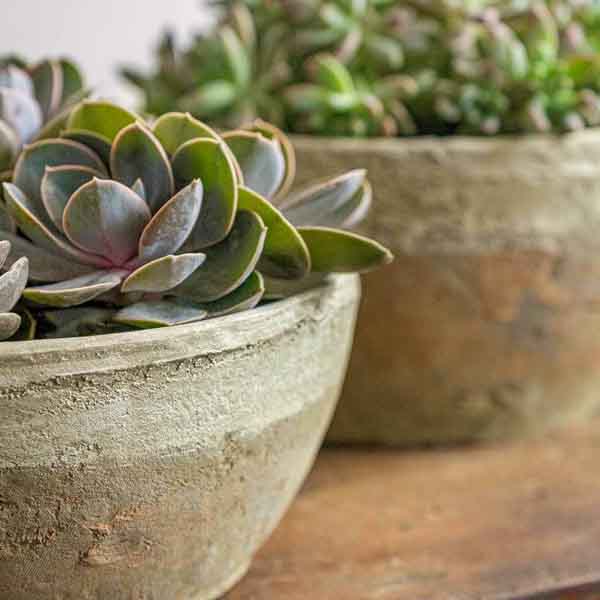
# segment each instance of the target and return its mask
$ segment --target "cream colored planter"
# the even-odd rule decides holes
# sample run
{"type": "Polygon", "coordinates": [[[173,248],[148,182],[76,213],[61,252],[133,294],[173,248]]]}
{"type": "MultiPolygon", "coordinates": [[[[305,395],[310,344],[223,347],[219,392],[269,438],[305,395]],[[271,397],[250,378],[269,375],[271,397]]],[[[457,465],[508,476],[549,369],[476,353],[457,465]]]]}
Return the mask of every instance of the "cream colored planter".
{"type": "Polygon", "coordinates": [[[591,130],[562,137],[531,136],[520,138],[429,138],[409,140],[348,140],[295,138],[301,182],[358,167],[367,167],[376,195],[372,212],[362,231],[390,247],[398,257],[393,265],[365,278],[364,299],[349,376],[329,437],[332,441],[402,444],[445,443],[534,434],[553,427],[590,418],[600,408],[600,131],[591,130]]]}
{"type": "Polygon", "coordinates": [[[338,397],[351,344],[359,291],[357,277],[337,277],[317,290],[252,311],[189,326],[70,340],[5,343],[0,346],[0,599],[9,600],[207,600],[219,597],[245,574],[253,555],[284,514],[311,466],[338,397]]]}

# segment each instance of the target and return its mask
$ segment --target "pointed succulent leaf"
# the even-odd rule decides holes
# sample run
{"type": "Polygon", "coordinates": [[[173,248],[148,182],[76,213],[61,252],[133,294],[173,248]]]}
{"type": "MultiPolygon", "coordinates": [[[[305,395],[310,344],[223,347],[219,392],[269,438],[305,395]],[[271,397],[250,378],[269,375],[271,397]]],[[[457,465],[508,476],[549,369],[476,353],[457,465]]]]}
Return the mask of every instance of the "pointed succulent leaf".
{"type": "Polygon", "coordinates": [[[208,82],[179,98],[178,102],[178,106],[184,110],[199,114],[205,117],[211,117],[227,109],[236,101],[237,97],[238,91],[234,83],[222,79],[208,82]]]}
{"type": "Polygon", "coordinates": [[[215,244],[223,240],[231,229],[236,214],[238,193],[235,169],[227,147],[224,143],[209,139],[197,139],[186,143],[180,147],[173,158],[173,167],[178,189],[199,178],[204,187],[203,205],[200,216],[189,240],[191,250],[201,249],[215,244]]]}
{"type": "Polygon", "coordinates": [[[265,290],[263,276],[255,270],[240,286],[231,293],[224,297],[216,301],[196,305],[200,308],[206,311],[208,318],[213,318],[227,315],[252,309],[258,305],[263,297],[265,290]]]}
{"type": "Polygon", "coordinates": [[[0,171],[7,169],[9,169],[18,153],[20,144],[19,139],[15,131],[4,121],[0,119],[0,171]]]}
{"type": "Polygon", "coordinates": [[[239,190],[238,205],[240,210],[250,210],[259,215],[267,228],[267,232],[263,252],[258,267],[263,273],[274,277],[296,279],[304,277],[310,270],[310,258],[308,249],[301,236],[282,214],[265,199],[247,187],[240,186],[239,190]]]}
{"type": "Polygon", "coordinates": [[[106,101],[84,101],[74,108],[68,120],[68,129],[84,130],[102,136],[112,142],[120,131],[124,128],[136,122],[137,116],[133,113],[121,107],[106,101]]]}
{"type": "Polygon", "coordinates": [[[312,270],[318,273],[337,273],[366,272],[392,261],[392,254],[385,248],[373,240],[348,232],[322,227],[304,227],[297,229],[308,246],[311,258],[312,270]]]}
{"type": "Polygon", "coordinates": [[[60,63],[54,61],[46,60],[31,68],[30,73],[34,87],[35,95],[42,109],[44,120],[48,119],[59,109],[63,91],[63,75],[60,63]]]}
{"type": "Polygon", "coordinates": [[[153,260],[177,252],[189,237],[195,226],[201,211],[203,196],[203,186],[199,179],[184,188],[163,206],[154,216],[141,235],[139,243],[139,258],[144,261],[153,260]]]}
{"type": "Polygon", "coordinates": [[[146,200],[152,212],[156,212],[174,194],[174,179],[170,163],[165,151],[158,140],[152,133],[139,123],[134,123],[120,131],[113,143],[110,159],[111,172],[114,178],[128,186],[132,186],[139,178],[143,182],[146,196],[146,200]]]}
{"type": "Polygon", "coordinates": [[[264,299],[269,300],[278,300],[287,298],[305,292],[318,286],[326,279],[327,275],[323,273],[311,273],[305,278],[298,280],[288,280],[268,277],[264,276],[264,282],[265,288],[264,299]]]}
{"type": "Polygon", "coordinates": [[[12,246],[11,253],[7,259],[5,266],[9,266],[18,261],[20,257],[27,257],[29,261],[29,274],[30,280],[40,282],[56,282],[75,278],[89,273],[95,269],[91,265],[80,264],[47,251],[41,247],[35,246],[22,237],[9,233],[3,232],[2,237],[9,240],[12,246]]]}
{"type": "Polygon", "coordinates": [[[237,213],[234,225],[229,235],[223,242],[206,250],[206,260],[202,267],[197,270],[181,285],[174,290],[174,294],[180,297],[184,297],[195,302],[210,302],[218,300],[231,293],[241,285],[255,268],[262,252],[266,235],[266,228],[259,216],[252,212],[243,210],[237,213]]]}
{"type": "Polygon", "coordinates": [[[110,180],[102,180],[95,178],[77,190],[70,199],[65,209],[63,217],[63,229],[68,238],[77,246],[85,251],[105,257],[115,265],[122,265],[136,254],[140,235],[151,217],[147,204],[129,188],[118,182],[110,180]]]}
{"type": "Polygon", "coordinates": [[[219,32],[222,44],[225,51],[225,55],[231,78],[238,88],[243,89],[249,85],[252,73],[250,60],[246,50],[242,42],[234,30],[228,26],[223,26],[219,32]]]}
{"type": "Polygon", "coordinates": [[[21,258],[11,266],[9,270],[0,276],[0,313],[9,312],[16,304],[20,298],[23,291],[27,283],[28,277],[28,262],[27,258],[21,258]]]}
{"type": "Polygon", "coordinates": [[[82,90],[84,86],[84,81],[81,73],[78,68],[73,62],[66,59],[62,59],[59,64],[62,71],[62,75],[63,85],[61,103],[63,105],[82,90]]]}
{"type": "Polygon", "coordinates": [[[114,318],[115,322],[121,323],[144,329],[172,326],[193,323],[205,319],[207,315],[206,311],[198,308],[192,304],[187,304],[164,301],[158,301],[156,302],[140,302],[127,307],[119,311],[114,318]]]}
{"type": "Polygon", "coordinates": [[[126,271],[97,271],[97,272],[70,280],[43,286],[26,288],[23,295],[27,300],[43,305],[61,308],[65,308],[82,305],[94,299],[100,295],[119,286],[126,275],[126,271]]]}
{"type": "Polygon", "coordinates": [[[21,324],[21,318],[18,314],[12,313],[0,313],[0,341],[5,341],[12,337],[18,330],[21,324]]]}
{"type": "Polygon", "coordinates": [[[106,166],[110,165],[111,142],[108,138],[99,134],[84,130],[70,129],[61,133],[62,138],[77,142],[93,150],[106,166]]]}
{"type": "Polygon", "coordinates": [[[189,113],[167,113],[159,118],[155,123],[153,127],[153,132],[162,145],[165,150],[169,155],[173,155],[183,144],[191,140],[201,138],[207,138],[219,140],[218,134],[208,126],[192,117],[189,113]]]}
{"type": "Polygon", "coordinates": [[[42,200],[47,213],[58,230],[62,232],[63,218],[63,214],[66,206],[71,196],[82,186],[90,181],[95,177],[101,177],[100,172],[88,167],[67,165],[58,167],[48,167],[42,180],[41,187],[42,200]]]}
{"type": "Polygon", "coordinates": [[[15,166],[13,179],[16,186],[21,189],[34,204],[36,216],[43,219],[44,211],[41,194],[41,183],[47,167],[52,167],[66,165],[72,165],[85,166],[96,170],[103,175],[107,175],[106,168],[98,156],[91,150],[81,144],[68,140],[58,140],[52,139],[37,142],[25,148],[19,157],[15,166]]]}
{"type": "Polygon", "coordinates": [[[7,88],[4,89],[0,88],[0,118],[14,130],[22,142],[29,142],[34,136],[42,125],[43,117],[40,108],[35,99],[21,91],[7,88]]]}
{"type": "Polygon", "coordinates": [[[205,261],[206,255],[199,253],[193,254],[183,254],[176,256],[170,255],[159,258],[142,266],[133,272],[124,282],[121,288],[122,293],[137,292],[160,293],[171,290],[186,280],[205,261]]]}
{"type": "Polygon", "coordinates": [[[284,181],[285,173],[285,158],[277,141],[272,141],[258,133],[240,130],[227,133],[223,137],[239,165],[243,175],[243,182],[247,187],[268,199],[272,198],[277,192],[284,181]]]}
{"type": "Polygon", "coordinates": [[[21,230],[35,244],[51,253],[66,257],[82,264],[95,265],[101,267],[107,264],[101,257],[83,252],[72,246],[55,231],[53,226],[42,222],[34,212],[35,208],[29,198],[18,188],[14,184],[4,183],[3,185],[6,207],[9,213],[21,230]]]}

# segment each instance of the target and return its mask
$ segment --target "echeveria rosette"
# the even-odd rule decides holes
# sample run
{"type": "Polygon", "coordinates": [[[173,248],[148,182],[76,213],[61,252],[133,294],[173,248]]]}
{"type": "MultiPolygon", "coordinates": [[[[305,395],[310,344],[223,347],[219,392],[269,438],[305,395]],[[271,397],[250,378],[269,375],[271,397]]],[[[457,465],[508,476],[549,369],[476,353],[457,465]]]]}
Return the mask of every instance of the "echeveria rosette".
{"type": "Polygon", "coordinates": [[[77,67],[68,60],[46,60],[27,68],[17,59],[0,60],[0,170],[0,180],[5,180],[22,146],[42,137],[55,135],[63,126],[68,114],[68,109],[83,95],[83,79],[77,67]]]}
{"type": "MultiPolygon", "coordinates": [[[[21,316],[12,310],[19,301],[28,279],[28,262],[26,258],[20,258],[13,263],[0,277],[0,341],[6,340],[14,336],[21,326],[22,322],[21,316]]],[[[11,250],[10,242],[3,240],[0,243],[0,269],[4,267],[11,250]]]]}

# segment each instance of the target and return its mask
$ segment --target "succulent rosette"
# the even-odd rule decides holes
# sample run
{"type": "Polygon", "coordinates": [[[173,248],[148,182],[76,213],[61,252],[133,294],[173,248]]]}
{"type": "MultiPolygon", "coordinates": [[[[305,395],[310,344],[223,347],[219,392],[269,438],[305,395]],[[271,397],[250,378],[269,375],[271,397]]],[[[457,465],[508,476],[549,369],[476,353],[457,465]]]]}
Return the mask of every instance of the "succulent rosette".
{"type": "MultiPolygon", "coordinates": [[[[365,215],[371,193],[362,170],[314,187],[299,195],[288,196],[294,173],[294,154],[289,142],[279,130],[260,121],[248,129],[220,134],[185,113],[167,113],[150,125],[122,107],[103,101],[84,101],[73,108],[61,137],[41,140],[25,147],[15,163],[11,181],[3,183],[6,214],[3,237],[12,243],[9,265],[20,255],[29,259],[29,285],[22,294],[31,305],[45,308],[45,318],[75,331],[82,331],[77,323],[100,321],[145,328],[192,322],[254,307],[265,297],[265,278],[274,287],[297,289],[325,273],[365,271],[391,260],[389,252],[375,242],[335,228],[348,225],[365,215]]],[[[287,293],[279,291],[268,296],[279,297],[287,293]]]]}

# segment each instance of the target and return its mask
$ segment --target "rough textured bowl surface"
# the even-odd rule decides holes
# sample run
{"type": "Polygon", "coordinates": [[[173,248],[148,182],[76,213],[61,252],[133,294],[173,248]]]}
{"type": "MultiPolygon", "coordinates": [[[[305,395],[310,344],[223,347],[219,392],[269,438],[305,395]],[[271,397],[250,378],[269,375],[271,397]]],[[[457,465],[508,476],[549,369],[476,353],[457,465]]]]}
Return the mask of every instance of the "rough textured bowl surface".
{"type": "Polygon", "coordinates": [[[600,408],[600,131],[591,130],[560,137],[536,136],[497,139],[461,138],[398,140],[358,140],[295,138],[301,182],[358,167],[367,167],[375,192],[374,207],[362,231],[388,245],[398,257],[392,265],[364,279],[364,298],[349,375],[329,437],[332,441],[402,444],[447,443],[536,434],[554,426],[587,419],[600,408]]]}
{"type": "Polygon", "coordinates": [[[350,349],[360,286],[354,276],[340,276],[314,291],[252,311],[191,326],[71,340],[7,343],[0,346],[0,599],[5,600],[207,600],[219,597],[245,573],[253,555],[279,521],[305,477],[329,423],[341,386],[350,349]]]}

